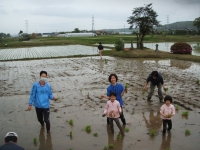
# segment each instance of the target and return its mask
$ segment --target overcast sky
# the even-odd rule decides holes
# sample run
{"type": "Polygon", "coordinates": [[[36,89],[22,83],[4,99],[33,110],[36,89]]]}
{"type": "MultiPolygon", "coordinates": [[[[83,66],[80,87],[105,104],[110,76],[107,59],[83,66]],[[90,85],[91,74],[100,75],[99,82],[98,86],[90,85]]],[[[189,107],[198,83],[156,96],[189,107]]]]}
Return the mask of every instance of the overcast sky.
{"type": "Polygon", "coordinates": [[[92,15],[94,18],[94,30],[103,29],[111,29],[128,28],[127,20],[132,14],[134,8],[143,6],[146,4],[153,3],[153,9],[157,12],[158,16],[157,18],[161,24],[172,23],[179,21],[193,21],[195,18],[200,17],[200,0],[0,0],[0,32],[14,34],[18,34],[21,29],[25,33],[34,33],[32,32],[41,33],[50,32],[73,31],[75,28],[79,28],[79,30],[92,30],[92,15]],[[168,15],[168,21],[166,20],[168,15]]]}

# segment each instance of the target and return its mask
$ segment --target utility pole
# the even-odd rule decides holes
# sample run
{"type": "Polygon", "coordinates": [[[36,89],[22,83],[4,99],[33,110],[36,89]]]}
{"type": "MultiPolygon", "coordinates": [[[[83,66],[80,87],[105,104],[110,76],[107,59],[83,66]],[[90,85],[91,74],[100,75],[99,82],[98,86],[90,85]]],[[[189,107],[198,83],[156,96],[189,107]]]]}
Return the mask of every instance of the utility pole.
{"type": "Polygon", "coordinates": [[[92,33],[94,29],[94,17],[92,15],[92,33]]]}
{"type": "Polygon", "coordinates": [[[25,20],[26,24],[25,22],[26,26],[26,34],[28,34],[28,20],[25,20]]]}

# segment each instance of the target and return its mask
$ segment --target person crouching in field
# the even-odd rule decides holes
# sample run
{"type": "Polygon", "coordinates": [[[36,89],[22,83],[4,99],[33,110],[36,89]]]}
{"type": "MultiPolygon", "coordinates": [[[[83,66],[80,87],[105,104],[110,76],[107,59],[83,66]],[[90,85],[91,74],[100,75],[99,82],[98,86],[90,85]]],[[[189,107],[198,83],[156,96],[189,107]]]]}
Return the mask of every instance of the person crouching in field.
{"type": "Polygon", "coordinates": [[[171,104],[172,102],[172,97],[168,95],[166,95],[164,99],[165,104],[162,105],[160,109],[160,113],[162,117],[163,121],[163,131],[162,131],[164,135],[166,132],[166,130],[170,131],[172,127],[172,124],[171,117],[175,115],[175,109],[173,105],[171,104]],[[168,124],[168,129],[167,127],[168,124]]]}
{"type": "Polygon", "coordinates": [[[121,110],[120,104],[116,99],[116,94],[115,92],[111,92],[110,95],[110,100],[108,101],[107,102],[104,112],[102,116],[103,118],[104,116],[105,118],[106,114],[109,119],[109,121],[112,132],[114,132],[113,124],[113,120],[114,120],[118,127],[121,133],[121,135],[124,135],[124,132],[121,125],[119,121],[120,114],[122,113],[122,108],[121,110]]]}

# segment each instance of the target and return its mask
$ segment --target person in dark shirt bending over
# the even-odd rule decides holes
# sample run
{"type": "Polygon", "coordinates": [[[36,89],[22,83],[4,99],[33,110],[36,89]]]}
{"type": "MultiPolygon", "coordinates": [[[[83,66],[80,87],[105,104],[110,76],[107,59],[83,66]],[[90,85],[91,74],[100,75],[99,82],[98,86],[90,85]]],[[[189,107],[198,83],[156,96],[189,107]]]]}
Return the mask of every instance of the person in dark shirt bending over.
{"type": "Polygon", "coordinates": [[[147,88],[148,83],[151,82],[150,85],[150,91],[147,98],[147,101],[151,101],[151,98],[154,92],[155,86],[157,86],[158,90],[158,95],[160,102],[163,102],[162,88],[162,86],[164,90],[165,88],[165,87],[162,75],[157,72],[158,71],[153,71],[148,77],[144,86],[143,90],[146,90],[147,88]]]}

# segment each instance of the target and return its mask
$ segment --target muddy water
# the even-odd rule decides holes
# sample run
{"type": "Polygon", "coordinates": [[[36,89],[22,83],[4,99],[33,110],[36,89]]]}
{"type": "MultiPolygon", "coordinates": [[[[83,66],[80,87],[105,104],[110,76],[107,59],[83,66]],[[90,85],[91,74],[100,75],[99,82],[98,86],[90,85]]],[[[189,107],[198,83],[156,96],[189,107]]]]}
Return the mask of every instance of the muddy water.
{"type": "Polygon", "coordinates": [[[0,144],[3,144],[3,139],[7,131],[16,131],[19,136],[19,144],[26,149],[32,150],[41,149],[43,150],[48,149],[63,150],[72,148],[74,150],[90,149],[101,150],[109,144],[113,144],[115,150],[130,150],[135,149],[150,150],[165,150],[169,148],[172,150],[186,150],[191,149],[195,150],[199,149],[200,135],[200,91],[199,93],[200,85],[196,84],[196,80],[200,78],[200,64],[186,61],[150,59],[125,59],[109,57],[103,57],[108,60],[107,64],[104,60],[99,60],[99,57],[89,57],[85,58],[73,58],[59,59],[20,61],[0,62],[0,134],[1,140],[0,144]],[[113,135],[106,123],[106,118],[101,117],[104,108],[107,100],[100,99],[100,95],[106,93],[106,88],[109,84],[107,78],[110,73],[114,73],[118,74],[120,83],[124,84],[129,83],[128,91],[123,98],[125,103],[124,110],[125,117],[127,121],[127,126],[123,128],[129,128],[129,132],[125,132],[125,137],[119,138],[119,131],[115,124],[115,133],[113,135]],[[53,92],[55,96],[61,99],[57,102],[51,102],[51,133],[47,134],[45,129],[41,129],[36,117],[35,110],[26,111],[29,97],[29,92],[33,82],[38,80],[40,70],[46,70],[49,76],[48,81],[52,86],[53,92]],[[172,131],[163,136],[161,132],[162,128],[162,121],[160,118],[159,109],[161,105],[158,99],[156,89],[152,98],[153,102],[149,103],[146,100],[147,92],[143,95],[141,90],[148,75],[153,70],[157,70],[163,75],[165,83],[169,90],[162,95],[168,94],[173,95],[174,105],[180,107],[172,121],[173,123],[172,131]],[[89,124],[92,129],[91,133],[87,133],[84,129],[89,124]],[[183,111],[189,111],[189,117],[182,117],[183,111]],[[191,130],[191,135],[185,136],[185,129],[191,130]],[[150,130],[155,130],[155,136],[149,136],[150,130]],[[72,126],[67,122],[72,118],[75,124],[72,126]],[[34,138],[38,139],[36,143],[32,142],[34,138]],[[97,137],[92,136],[94,133],[98,133],[97,137]],[[72,130],[72,137],[68,136],[72,130]]]}

